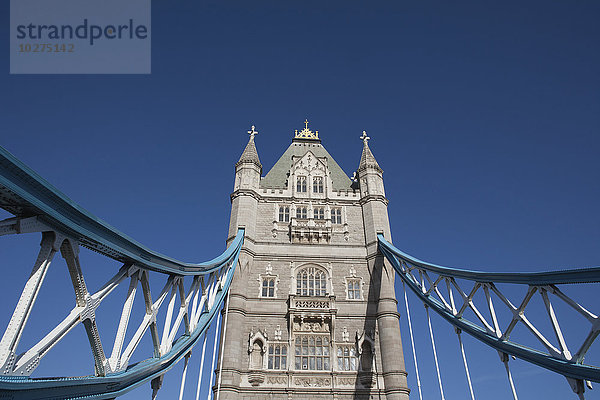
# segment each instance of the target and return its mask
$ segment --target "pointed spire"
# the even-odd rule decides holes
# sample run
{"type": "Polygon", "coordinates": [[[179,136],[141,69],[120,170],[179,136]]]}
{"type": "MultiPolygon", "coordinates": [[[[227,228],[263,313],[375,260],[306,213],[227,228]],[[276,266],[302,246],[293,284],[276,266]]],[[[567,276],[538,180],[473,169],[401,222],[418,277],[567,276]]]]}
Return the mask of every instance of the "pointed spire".
{"type": "Polygon", "coordinates": [[[361,158],[359,166],[359,170],[369,167],[374,168],[382,173],[382,170],[377,162],[368,145],[368,141],[370,138],[364,130],[361,137],[359,138],[363,140],[363,149],[361,158]]]}
{"type": "Polygon", "coordinates": [[[262,168],[254,141],[254,136],[259,133],[255,129],[254,124],[248,132],[247,132],[250,136],[249,141],[242,154],[237,164],[244,162],[252,162],[262,168]]]}

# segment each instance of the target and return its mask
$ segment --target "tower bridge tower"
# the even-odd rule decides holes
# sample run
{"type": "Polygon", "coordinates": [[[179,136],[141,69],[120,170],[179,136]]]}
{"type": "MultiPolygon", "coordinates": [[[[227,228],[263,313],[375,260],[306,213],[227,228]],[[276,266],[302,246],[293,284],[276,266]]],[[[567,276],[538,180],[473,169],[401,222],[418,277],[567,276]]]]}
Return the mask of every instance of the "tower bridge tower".
{"type": "Polygon", "coordinates": [[[267,174],[261,178],[262,169],[255,143],[256,129],[252,127],[249,141],[236,166],[228,240],[233,239],[239,227],[245,227],[246,235],[239,266],[231,287],[224,340],[220,389],[220,399],[312,399],[381,399],[394,400],[409,399],[394,288],[394,272],[377,250],[377,233],[382,231],[389,240],[390,233],[382,171],[368,145],[369,137],[363,131],[363,150],[355,179],[349,178],[322,145],[317,131],[311,131],[306,120],[304,129],[296,131],[291,144],[267,174]]]}

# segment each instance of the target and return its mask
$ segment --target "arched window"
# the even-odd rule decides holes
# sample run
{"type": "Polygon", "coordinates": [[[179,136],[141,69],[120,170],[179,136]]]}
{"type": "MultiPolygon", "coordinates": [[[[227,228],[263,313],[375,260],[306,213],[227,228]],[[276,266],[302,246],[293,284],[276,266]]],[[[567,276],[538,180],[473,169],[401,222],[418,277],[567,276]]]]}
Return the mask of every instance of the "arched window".
{"type": "Polygon", "coordinates": [[[313,192],[316,193],[322,193],[324,192],[323,181],[323,177],[314,177],[313,180],[313,192]]]}
{"type": "Polygon", "coordinates": [[[330,370],[329,340],[327,336],[298,335],[295,340],[295,370],[330,370]]]}
{"type": "Polygon", "coordinates": [[[327,296],[327,276],[324,271],[313,267],[307,267],[302,269],[298,272],[296,277],[297,283],[297,295],[308,296],[327,296]]]}
{"type": "Polygon", "coordinates": [[[314,219],[323,220],[325,219],[325,212],[323,207],[317,207],[315,208],[314,209],[314,219]]]}
{"type": "Polygon", "coordinates": [[[337,224],[341,224],[342,222],[342,216],[341,209],[339,208],[333,208],[331,211],[331,219],[332,223],[337,224]]]}
{"type": "Polygon", "coordinates": [[[355,345],[338,345],[337,349],[338,371],[354,371],[358,370],[358,365],[357,361],[358,357],[355,345]]]}
{"type": "Polygon", "coordinates": [[[305,176],[298,176],[297,179],[297,189],[296,187],[297,192],[301,192],[306,193],[307,191],[307,177],[305,176]]]}
{"type": "Polygon", "coordinates": [[[262,281],[262,289],[261,293],[262,297],[275,297],[275,277],[264,277],[262,281]]]}
{"type": "Polygon", "coordinates": [[[296,218],[301,219],[307,219],[308,217],[307,207],[298,207],[296,210],[296,218]]]}
{"type": "Polygon", "coordinates": [[[280,206],[279,209],[279,219],[278,217],[279,222],[289,222],[290,213],[290,209],[289,206],[280,206]]]}

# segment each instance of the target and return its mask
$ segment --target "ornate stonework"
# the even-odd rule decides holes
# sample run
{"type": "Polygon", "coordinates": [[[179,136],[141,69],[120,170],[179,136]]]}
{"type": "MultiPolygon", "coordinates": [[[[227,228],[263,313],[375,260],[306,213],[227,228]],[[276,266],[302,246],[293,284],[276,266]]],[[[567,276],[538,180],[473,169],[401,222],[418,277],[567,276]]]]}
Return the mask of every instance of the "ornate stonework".
{"type": "Polygon", "coordinates": [[[294,385],[305,387],[327,387],[331,386],[331,378],[327,377],[296,377],[293,379],[294,385]]]}
{"type": "Polygon", "coordinates": [[[296,131],[290,147],[264,177],[254,142],[257,131],[254,127],[249,131],[250,140],[237,165],[228,239],[234,237],[239,226],[245,226],[246,234],[240,257],[240,265],[232,282],[222,367],[221,400],[254,399],[258,400],[323,398],[342,400],[368,399],[391,400],[408,400],[396,305],[378,300],[393,298],[393,281],[385,274],[386,280],[381,279],[381,257],[377,257],[377,231],[389,235],[382,172],[368,147],[368,136],[362,134],[363,156],[353,180],[343,171],[322,145],[317,131],[311,131],[306,120],[304,129],[296,131]]]}

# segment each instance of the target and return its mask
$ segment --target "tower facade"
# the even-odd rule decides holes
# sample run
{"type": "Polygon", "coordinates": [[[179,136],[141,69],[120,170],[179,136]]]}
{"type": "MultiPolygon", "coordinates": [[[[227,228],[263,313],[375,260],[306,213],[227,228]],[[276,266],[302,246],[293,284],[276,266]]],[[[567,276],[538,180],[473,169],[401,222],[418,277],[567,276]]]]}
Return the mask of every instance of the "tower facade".
{"type": "Polygon", "coordinates": [[[382,232],[391,241],[382,171],[368,146],[368,136],[363,132],[363,150],[358,169],[352,179],[348,177],[322,145],[317,131],[311,131],[306,120],[304,129],[296,131],[290,146],[264,177],[255,142],[256,129],[249,131],[250,139],[236,166],[228,240],[233,239],[239,227],[245,227],[246,234],[237,271],[231,286],[224,340],[220,382],[220,399],[372,399],[407,400],[408,392],[394,287],[394,272],[377,250],[377,233],[382,232]]]}

